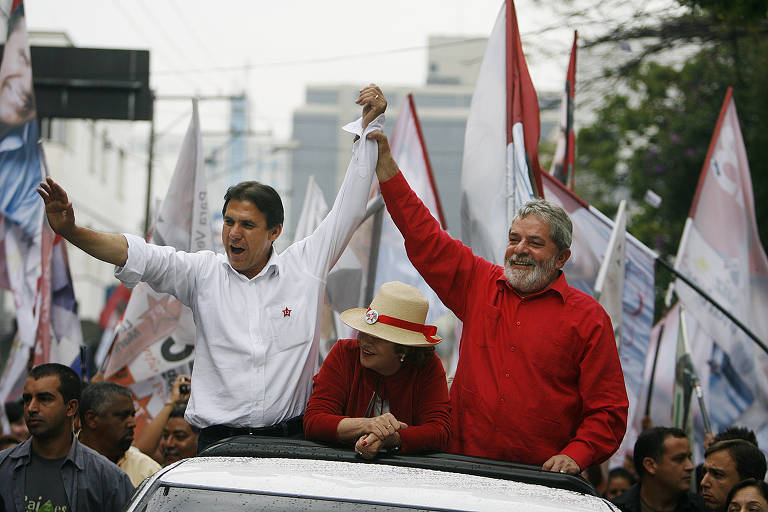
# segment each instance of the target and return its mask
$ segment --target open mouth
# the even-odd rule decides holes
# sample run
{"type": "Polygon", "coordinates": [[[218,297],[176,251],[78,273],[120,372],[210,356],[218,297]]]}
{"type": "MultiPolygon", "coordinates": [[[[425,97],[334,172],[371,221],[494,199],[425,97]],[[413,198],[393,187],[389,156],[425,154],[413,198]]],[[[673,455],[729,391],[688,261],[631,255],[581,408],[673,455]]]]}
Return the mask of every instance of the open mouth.
{"type": "Polygon", "coordinates": [[[370,357],[376,355],[375,352],[373,352],[364,348],[361,347],[361,351],[364,356],[366,357],[370,357]]]}
{"type": "Polygon", "coordinates": [[[516,268],[532,268],[535,266],[534,262],[525,260],[514,260],[510,259],[509,262],[510,266],[516,268]]]}
{"type": "Polygon", "coordinates": [[[238,255],[243,253],[244,251],[245,253],[245,249],[241,247],[230,246],[230,252],[233,254],[238,255]]]}

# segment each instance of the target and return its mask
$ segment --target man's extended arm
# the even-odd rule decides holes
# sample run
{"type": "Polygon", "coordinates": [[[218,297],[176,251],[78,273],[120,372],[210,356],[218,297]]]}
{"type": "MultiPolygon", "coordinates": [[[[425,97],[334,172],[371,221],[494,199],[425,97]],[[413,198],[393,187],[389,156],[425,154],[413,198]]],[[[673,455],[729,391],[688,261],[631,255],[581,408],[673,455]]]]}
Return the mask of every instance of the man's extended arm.
{"type": "Polygon", "coordinates": [[[380,89],[373,84],[362,90],[356,102],[363,106],[363,116],[359,119],[343,128],[363,138],[355,142],[351,159],[342,184],[330,211],[317,228],[309,237],[297,244],[296,249],[303,252],[305,260],[316,275],[325,275],[336,262],[364,217],[367,203],[372,184],[377,152],[376,143],[364,137],[369,131],[383,128],[383,116],[387,103],[380,89]]]}
{"type": "Polygon", "coordinates": [[[373,132],[367,137],[378,142],[378,157],[376,171],[388,212],[404,239],[408,258],[424,279],[437,294],[443,303],[460,318],[464,317],[470,286],[477,275],[478,265],[483,265],[490,271],[493,265],[475,256],[469,248],[445,232],[416,194],[411,190],[393,158],[386,136],[380,132],[373,132]]]}
{"type": "Polygon", "coordinates": [[[128,254],[128,244],[124,236],[120,234],[105,233],[81,227],[76,225],[73,208],[64,189],[49,176],[45,182],[41,182],[40,186],[37,190],[44,201],[47,218],[52,229],[71,243],[97,259],[122,267],[126,262],[128,254]]]}
{"type": "Polygon", "coordinates": [[[628,408],[628,402],[623,374],[610,319],[599,304],[595,304],[595,310],[590,314],[595,320],[579,362],[579,393],[582,399],[582,418],[574,437],[561,452],[577,462],[583,470],[588,466],[601,463],[609,458],[618,448],[626,432],[628,408]]]}

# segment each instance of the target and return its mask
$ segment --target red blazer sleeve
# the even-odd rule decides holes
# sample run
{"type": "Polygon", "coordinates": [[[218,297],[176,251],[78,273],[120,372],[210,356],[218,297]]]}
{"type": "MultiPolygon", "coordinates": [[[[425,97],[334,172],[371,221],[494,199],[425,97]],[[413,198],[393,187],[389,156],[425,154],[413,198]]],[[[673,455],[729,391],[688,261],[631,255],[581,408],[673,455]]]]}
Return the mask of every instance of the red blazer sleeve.
{"type": "Polygon", "coordinates": [[[589,332],[584,333],[587,340],[579,365],[579,391],[582,401],[582,420],[574,437],[562,451],[576,461],[582,469],[607,460],[618,448],[624,436],[627,424],[628,404],[626,389],[610,318],[600,305],[596,304],[590,317],[596,320],[589,325],[589,332]]]}
{"type": "Polygon", "coordinates": [[[413,425],[404,430],[400,431],[402,453],[425,451],[444,451],[448,443],[450,428],[450,414],[449,397],[445,372],[438,356],[433,354],[426,364],[418,370],[418,378],[417,383],[414,387],[414,398],[413,425]]]}
{"type": "Polygon", "coordinates": [[[470,248],[448,235],[410,187],[401,172],[379,186],[390,216],[404,238],[406,251],[411,262],[445,305],[453,311],[459,318],[463,319],[475,265],[493,265],[473,254],[470,248]]]}
{"type": "Polygon", "coordinates": [[[346,417],[342,414],[348,401],[351,387],[351,371],[353,364],[345,357],[347,353],[343,348],[343,340],[339,340],[332,348],[314,379],[314,387],[305,412],[303,420],[304,430],[306,439],[323,441],[338,442],[337,427],[339,422],[346,417]]]}

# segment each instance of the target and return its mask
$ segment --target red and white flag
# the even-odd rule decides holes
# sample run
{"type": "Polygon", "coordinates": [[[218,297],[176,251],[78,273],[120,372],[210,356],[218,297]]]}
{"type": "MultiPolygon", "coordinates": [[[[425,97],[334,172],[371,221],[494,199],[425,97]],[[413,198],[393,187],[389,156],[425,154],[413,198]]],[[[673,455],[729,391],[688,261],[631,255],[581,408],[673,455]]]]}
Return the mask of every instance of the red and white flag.
{"type": "Polygon", "coordinates": [[[502,7],[489,40],[474,92],[466,129],[461,185],[462,189],[461,212],[463,241],[472,248],[474,253],[499,265],[503,260],[509,226],[520,206],[534,197],[542,195],[541,170],[538,159],[538,146],[540,127],[538,99],[528,71],[522,48],[513,0],[507,0],[502,7]]]}
{"type": "MultiPolygon", "coordinates": [[[[750,170],[731,88],[726,94],[679,247],[675,265],[677,270],[687,277],[755,334],[765,344],[768,340],[768,259],[758,235],[750,170]]],[[[707,300],[679,279],[675,284],[675,291],[688,312],[715,343],[711,358],[710,389],[722,389],[723,393],[710,391],[709,396],[713,427],[716,430],[736,421],[756,431],[768,431],[768,357],[758,345],[707,300]],[[720,370],[727,363],[738,369],[738,384],[725,372],[720,370]],[[719,413],[732,407],[736,395],[742,402],[741,411],[733,411],[726,417],[719,413]]],[[[701,349],[691,340],[693,353],[701,349]]]]}
{"type": "Polygon", "coordinates": [[[577,31],[574,31],[574,37],[565,84],[565,88],[561,102],[561,113],[560,128],[557,146],[550,170],[550,174],[572,191],[574,191],[574,172],[575,150],[574,123],[574,109],[577,45],[577,31]]]}
{"type": "MultiPolygon", "coordinates": [[[[446,226],[426,147],[414,102],[413,96],[409,94],[401,109],[391,136],[391,149],[393,157],[404,176],[413,190],[445,230],[446,226]]],[[[406,252],[403,238],[385,208],[382,215],[374,290],[378,290],[384,282],[399,281],[415,286],[429,300],[428,322],[432,322],[437,318],[449,312],[411,263],[406,252]]]]}

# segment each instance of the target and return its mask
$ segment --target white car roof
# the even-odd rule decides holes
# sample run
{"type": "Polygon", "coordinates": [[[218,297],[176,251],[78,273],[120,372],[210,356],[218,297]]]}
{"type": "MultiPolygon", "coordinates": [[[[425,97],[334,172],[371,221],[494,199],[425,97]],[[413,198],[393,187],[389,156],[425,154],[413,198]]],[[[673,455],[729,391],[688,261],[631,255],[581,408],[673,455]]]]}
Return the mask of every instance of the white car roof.
{"type": "Polygon", "coordinates": [[[416,507],[482,511],[503,510],[549,511],[558,510],[581,511],[615,510],[602,499],[572,491],[493,478],[425,469],[387,465],[383,463],[369,464],[307,459],[236,457],[197,457],[181,461],[160,476],[159,483],[173,486],[207,488],[348,501],[359,501],[416,507]]]}

